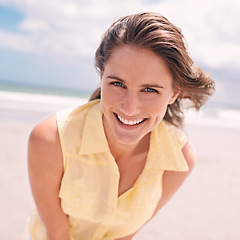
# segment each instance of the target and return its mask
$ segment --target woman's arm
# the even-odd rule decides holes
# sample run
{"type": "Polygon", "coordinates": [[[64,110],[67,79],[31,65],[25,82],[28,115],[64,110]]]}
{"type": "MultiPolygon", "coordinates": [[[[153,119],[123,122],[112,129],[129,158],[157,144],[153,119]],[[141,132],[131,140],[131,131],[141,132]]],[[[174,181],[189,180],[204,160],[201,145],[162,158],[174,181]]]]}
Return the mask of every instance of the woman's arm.
{"type": "Polygon", "coordinates": [[[35,127],[30,135],[28,147],[28,168],[31,187],[33,195],[39,214],[47,230],[47,240],[69,240],[69,228],[68,217],[63,212],[61,208],[60,198],[58,196],[64,168],[63,164],[63,160],[55,115],[54,116],[44,121],[35,127]]]}
{"type": "Polygon", "coordinates": [[[185,172],[165,171],[163,175],[163,191],[162,196],[153,215],[154,216],[170,199],[183,183],[184,181],[188,176],[192,170],[195,164],[196,157],[195,152],[195,150],[193,146],[190,142],[187,142],[184,146],[182,150],[182,152],[187,163],[189,170],[185,172]]]}

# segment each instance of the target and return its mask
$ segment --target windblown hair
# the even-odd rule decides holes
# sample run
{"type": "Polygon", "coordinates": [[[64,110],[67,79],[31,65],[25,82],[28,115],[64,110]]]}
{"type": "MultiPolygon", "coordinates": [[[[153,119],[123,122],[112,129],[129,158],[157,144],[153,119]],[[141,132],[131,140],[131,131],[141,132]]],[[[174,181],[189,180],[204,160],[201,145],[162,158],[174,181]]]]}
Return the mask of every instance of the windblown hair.
{"type": "MultiPolygon", "coordinates": [[[[180,94],[174,103],[168,106],[164,119],[176,126],[180,127],[183,123],[184,116],[183,111],[183,103],[184,99],[188,99],[192,106],[197,110],[205,103],[215,90],[215,85],[211,77],[200,68],[193,64],[193,62],[189,55],[185,44],[185,40],[180,29],[175,26],[164,17],[154,13],[145,12],[124,17],[115,22],[111,26],[103,36],[101,43],[95,54],[95,67],[100,74],[103,73],[106,64],[115,48],[126,45],[136,46],[140,49],[146,49],[150,50],[162,58],[168,67],[171,73],[173,81],[173,88],[180,90],[180,94]]],[[[91,95],[90,100],[101,98],[100,87],[91,95]]]]}

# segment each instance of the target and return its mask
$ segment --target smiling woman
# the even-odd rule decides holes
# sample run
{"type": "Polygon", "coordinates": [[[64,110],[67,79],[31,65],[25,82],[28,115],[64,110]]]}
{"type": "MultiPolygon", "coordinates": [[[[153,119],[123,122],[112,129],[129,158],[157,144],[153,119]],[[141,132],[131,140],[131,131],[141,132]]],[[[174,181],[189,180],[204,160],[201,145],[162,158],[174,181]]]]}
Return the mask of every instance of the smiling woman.
{"type": "Polygon", "coordinates": [[[54,116],[44,121],[34,128],[29,139],[28,161],[31,186],[37,209],[32,215],[29,222],[29,232],[32,240],[46,239],[51,240],[76,240],[80,239],[89,240],[130,240],[143,225],[152,218],[173,195],[181,185],[192,170],[195,160],[194,151],[185,134],[180,128],[183,122],[182,109],[182,100],[189,99],[197,110],[201,107],[214,90],[214,81],[199,68],[194,65],[187,52],[181,31],[162,16],[154,13],[139,13],[122,18],[113,24],[103,37],[102,41],[96,53],[96,66],[100,74],[101,82],[100,89],[94,92],[89,102],[82,106],[61,111],[54,116]]]}

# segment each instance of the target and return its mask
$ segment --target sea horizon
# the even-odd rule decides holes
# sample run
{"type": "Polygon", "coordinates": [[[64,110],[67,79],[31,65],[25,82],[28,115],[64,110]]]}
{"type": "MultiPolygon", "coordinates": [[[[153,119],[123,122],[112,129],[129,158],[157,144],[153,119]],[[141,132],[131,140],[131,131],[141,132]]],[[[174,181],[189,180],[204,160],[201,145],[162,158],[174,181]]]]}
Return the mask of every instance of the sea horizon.
{"type": "MultiPolygon", "coordinates": [[[[23,121],[27,121],[33,118],[37,121],[40,114],[39,120],[48,115],[52,114],[61,109],[69,107],[75,107],[83,104],[87,102],[91,94],[91,92],[76,90],[56,88],[14,84],[6,84],[0,83],[0,110],[1,108],[0,118],[6,119],[10,111],[13,119],[15,118],[23,121]],[[28,113],[23,116],[22,112],[28,113]]],[[[198,112],[192,109],[185,112],[185,124],[203,125],[220,127],[235,128],[240,128],[240,108],[232,107],[226,107],[226,106],[210,102],[210,103],[205,106],[198,112]]]]}
{"type": "Polygon", "coordinates": [[[78,96],[83,97],[89,97],[91,93],[91,91],[83,90],[79,89],[65,88],[53,86],[40,85],[37,85],[25,83],[9,82],[0,80],[0,91],[13,92],[18,92],[36,94],[50,95],[76,97],[78,96]]]}

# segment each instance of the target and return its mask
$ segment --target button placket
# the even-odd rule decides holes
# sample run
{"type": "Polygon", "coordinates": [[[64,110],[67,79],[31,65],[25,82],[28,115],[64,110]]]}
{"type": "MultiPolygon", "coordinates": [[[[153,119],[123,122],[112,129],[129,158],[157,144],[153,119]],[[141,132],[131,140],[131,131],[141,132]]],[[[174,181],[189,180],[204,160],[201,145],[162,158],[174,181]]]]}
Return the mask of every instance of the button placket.
{"type": "Polygon", "coordinates": [[[81,201],[80,200],[80,197],[78,195],[74,197],[74,201],[77,202],[81,201]]]}

